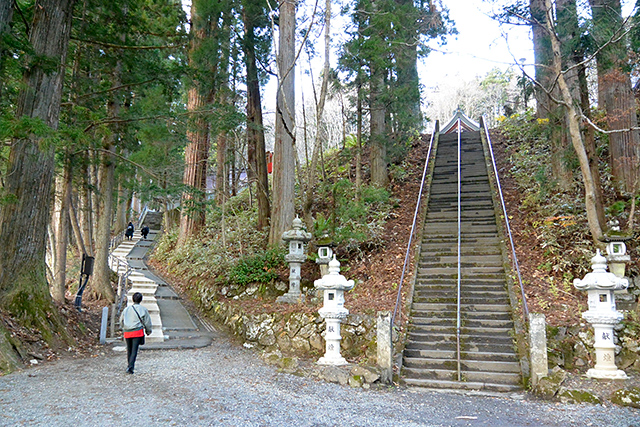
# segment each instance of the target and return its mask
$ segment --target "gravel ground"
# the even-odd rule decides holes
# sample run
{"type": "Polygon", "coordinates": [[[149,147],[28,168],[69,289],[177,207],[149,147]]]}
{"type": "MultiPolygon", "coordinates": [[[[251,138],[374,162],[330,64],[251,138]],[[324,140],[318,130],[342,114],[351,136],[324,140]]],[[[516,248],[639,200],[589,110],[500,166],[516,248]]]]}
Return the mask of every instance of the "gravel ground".
{"type": "Polygon", "coordinates": [[[143,425],[148,426],[385,426],[603,426],[640,427],[640,411],[613,406],[569,405],[538,401],[528,396],[524,398],[495,397],[399,388],[395,387],[365,390],[327,383],[311,378],[279,373],[271,366],[265,364],[252,352],[218,337],[210,347],[191,350],[142,351],[139,355],[134,376],[125,374],[125,354],[112,351],[94,358],[61,360],[0,377],[0,425],[67,426],[143,425]]]}

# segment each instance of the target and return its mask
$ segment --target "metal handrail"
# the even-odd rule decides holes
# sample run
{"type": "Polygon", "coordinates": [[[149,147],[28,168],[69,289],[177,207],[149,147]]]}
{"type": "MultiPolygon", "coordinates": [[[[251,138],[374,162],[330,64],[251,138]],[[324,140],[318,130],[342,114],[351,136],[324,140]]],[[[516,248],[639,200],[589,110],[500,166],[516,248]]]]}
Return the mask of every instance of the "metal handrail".
{"type": "Polygon", "coordinates": [[[457,360],[457,373],[458,381],[461,381],[461,353],[460,346],[461,324],[461,123],[458,119],[457,164],[457,218],[458,235],[457,240],[457,305],[456,328],[457,360]]]}
{"type": "Polygon", "coordinates": [[[138,218],[137,225],[139,229],[141,227],[143,222],[146,217],[147,214],[150,210],[147,204],[145,204],[138,218]]]}
{"type": "Polygon", "coordinates": [[[523,304],[524,323],[528,325],[529,313],[528,306],[521,275],[513,238],[511,231],[508,215],[507,213],[497,168],[486,120],[483,115],[482,121],[490,154],[495,178],[503,212],[504,219],[508,236],[509,236],[510,244],[512,252],[512,262],[517,273],[523,304]]]}
{"type": "Polygon", "coordinates": [[[127,291],[127,280],[133,271],[128,262],[110,253],[108,257],[109,266],[112,271],[116,272],[119,278],[118,283],[118,288],[115,302],[112,307],[111,324],[111,332],[112,338],[115,334],[115,320],[119,315],[123,307],[124,301],[126,299],[127,291]]]}
{"type": "Polygon", "coordinates": [[[401,276],[398,288],[396,303],[391,321],[391,325],[394,325],[396,315],[400,304],[402,287],[409,259],[412,242],[417,221],[417,218],[421,202],[430,156],[431,158],[431,153],[435,136],[438,133],[437,124],[432,133],[425,162],[419,193],[417,199],[415,211],[406,252],[401,276]]]}

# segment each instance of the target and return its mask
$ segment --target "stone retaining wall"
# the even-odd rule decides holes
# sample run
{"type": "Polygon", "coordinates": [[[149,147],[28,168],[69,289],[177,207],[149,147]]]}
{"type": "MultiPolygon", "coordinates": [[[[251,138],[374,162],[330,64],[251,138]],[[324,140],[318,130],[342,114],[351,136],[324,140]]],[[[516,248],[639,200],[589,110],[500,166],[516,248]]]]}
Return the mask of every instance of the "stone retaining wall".
{"type": "MultiPolygon", "coordinates": [[[[211,302],[210,312],[215,320],[227,326],[247,346],[273,353],[278,352],[285,356],[320,356],[324,354],[325,346],[324,336],[325,324],[324,320],[318,314],[292,313],[288,314],[272,313],[252,315],[244,312],[232,304],[225,304],[218,302],[211,302]]],[[[343,321],[341,329],[342,341],[341,350],[342,356],[347,358],[364,356],[375,360],[377,351],[376,342],[376,318],[371,316],[357,315],[349,315],[343,321]]]]}
{"type": "MultiPolygon", "coordinates": [[[[548,356],[549,368],[559,367],[565,370],[572,370],[577,369],[584,372],[595,364],[595,356],[593,328],[585,323],[576,326],[568,327],[547,327],[548,356]]],[[[640,328],[637,321],[616,325],[614,340],[616,347],[616,364],[619,369],[640,372],[640,337],[637,332],[640,328]]]]}

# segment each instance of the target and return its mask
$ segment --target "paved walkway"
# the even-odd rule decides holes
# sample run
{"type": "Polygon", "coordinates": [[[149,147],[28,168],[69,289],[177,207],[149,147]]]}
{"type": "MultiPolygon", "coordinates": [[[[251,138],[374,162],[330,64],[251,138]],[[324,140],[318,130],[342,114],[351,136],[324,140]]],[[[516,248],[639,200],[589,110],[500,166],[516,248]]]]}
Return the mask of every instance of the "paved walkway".
{"type": "MultiPolygon", "coordinates": [[[[122,261],[119,271],[116,265],[112,265],[113,270],[122,273],[125,263],[133,270],[129,276],[132,285],[127,294],[128,304],[132,304],[132,295],[136,292],[141,292],[143,296],[142,305],[148,309],[152,319],[153,333],[146,338],[145,350],[183,348],[195,348],[210,345],[214,331],[212,326],[192,316],[183,305],[181,299],[163,279],[149,271],[144,259],[159,234],[159,230],[151,230],[147,238],[143,240],[139,231],[135,232],[132,240],[124,240],[111,254],[122,261]]],[[[121,342],[116,342],[117,351],[123,349],[121,342]]]]}

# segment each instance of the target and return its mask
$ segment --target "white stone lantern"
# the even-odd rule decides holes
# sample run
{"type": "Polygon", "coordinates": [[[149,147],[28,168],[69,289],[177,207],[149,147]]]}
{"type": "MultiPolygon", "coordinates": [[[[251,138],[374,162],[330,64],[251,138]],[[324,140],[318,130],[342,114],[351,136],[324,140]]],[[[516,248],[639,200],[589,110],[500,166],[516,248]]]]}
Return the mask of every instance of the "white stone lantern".
{"type": "Polygon", "coordinates": [[[615,365],[614,327],[624,316],[616,310],[615,297],[614,291],[628,288],[628,280],[606,271],[607,267],[606,260],[598,250],[596,255],[591,259],[593,271],[585,275],[583,279],[574,279],[574,286],[580,290],[586,290],[588,294],[588,310],[581,316],[594,327],[596,358],[595,367],[588,370],[587,376],[591,378],[606,379],[627,379],[626,374],[615,365]]]}
{"type": "Polygon", "coordinates": [[[302,222],[297,216],[292,223],[293,229],[284,232],[282,236],[283,241],[288,242],[289,252],[284,258],[290,264],[289,287],[288,292],[277,298],[276,302],[289,303],[299,303],[302,299],[302,295],[300,290],[301,270],[301,264],[306,261],[306,256],[304,246],[307,242],[311,240],[312,234],[302,230],[302,222]]]}
{"type": "Polygon", "coordinates": [[[344,276],[340,274],[340,264],[335,257],[329,262],[329,272],[320,279],[316,280],[314,283],[315,288],[324,292],[324,302],[323,307],[319,310],[319,314],[325,319],[326,325],[325,337],[326,347],[325,355],[318,360],[318,364],[337,366],[347,364],[346,360],[340,355],[340,344],[341,338],[340,331],[342,318],[343,319],[350,313],[344,306],[344,291],[352,289],[355,284],[353,280],[347,280],[344,276]]]}

